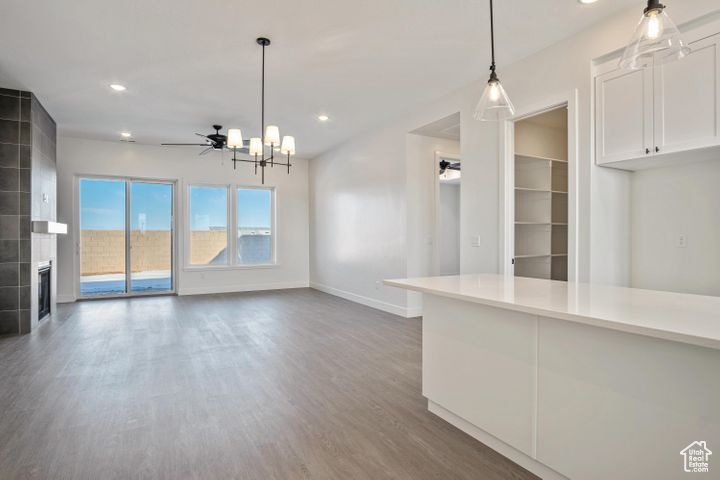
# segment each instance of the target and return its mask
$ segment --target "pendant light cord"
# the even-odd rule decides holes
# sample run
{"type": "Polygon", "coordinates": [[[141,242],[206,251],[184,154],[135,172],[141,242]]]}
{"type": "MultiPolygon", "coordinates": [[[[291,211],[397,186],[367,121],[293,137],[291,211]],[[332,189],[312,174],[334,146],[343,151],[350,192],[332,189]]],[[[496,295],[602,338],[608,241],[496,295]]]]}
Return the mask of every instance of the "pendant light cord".
{"type": "Polygon", "coordinates": [[[264,146],[264,131],[265,127],[264,120],[265,94],[265,46],[263,43],[262,48],[262,62],[261,93],[261,130],[260,134],[261,142],[264,146]]]}
{"type": "Polygon", "coordinates": [[[494,73],[495,69],[495,59],[494,36],[494,23],[493,4],[493,0],[490,0],[490,20],[491,42],[491,69],[494,73]]]}

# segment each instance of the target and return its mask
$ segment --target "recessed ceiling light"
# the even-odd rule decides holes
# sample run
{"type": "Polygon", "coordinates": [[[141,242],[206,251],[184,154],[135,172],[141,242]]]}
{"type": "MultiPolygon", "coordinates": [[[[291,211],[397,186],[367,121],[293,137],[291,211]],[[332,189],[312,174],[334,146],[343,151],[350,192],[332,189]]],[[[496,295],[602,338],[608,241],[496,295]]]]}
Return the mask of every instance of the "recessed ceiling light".
{"type": "Polygon", "coordinates": [[[132,136],[131,132],[121,132],[120,135],[125,138],[130,138],[132,136]]]}
{"type": "Polygon", "coordinates": [[[330,118],[326,115],[322,114],[317,117],[319,121],[324,122],[328,121],[329,119],[330,118]]]}
{"type": "Polygon", "coordinates": [[[591,4],[597,2],[597,0],[577,0],[582,4],[591,4]]]}
{"type": "Polygon", "coordinates": [[[111,84],[110,86],[114,91],[121,92],[126,90],[126,88],[124,85],[118,84],[111,84]]]}

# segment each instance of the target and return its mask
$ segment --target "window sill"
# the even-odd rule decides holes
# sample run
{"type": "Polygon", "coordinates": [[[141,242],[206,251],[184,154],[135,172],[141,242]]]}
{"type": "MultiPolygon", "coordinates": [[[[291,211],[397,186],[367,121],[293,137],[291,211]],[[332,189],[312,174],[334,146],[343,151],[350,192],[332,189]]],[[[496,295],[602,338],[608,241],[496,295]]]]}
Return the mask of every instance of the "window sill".
{"type": "Polygon", "coordinates": [[[240,270],[267,269],[277,268],[281,265],[277,263],[257,264],[249,264],[245,265],[241,264],[235,265],[221,265],[217,266],[203,265],[187,265],[183,267],[183,271],[190,272],[200,272],[217,271],[240,270]]]}

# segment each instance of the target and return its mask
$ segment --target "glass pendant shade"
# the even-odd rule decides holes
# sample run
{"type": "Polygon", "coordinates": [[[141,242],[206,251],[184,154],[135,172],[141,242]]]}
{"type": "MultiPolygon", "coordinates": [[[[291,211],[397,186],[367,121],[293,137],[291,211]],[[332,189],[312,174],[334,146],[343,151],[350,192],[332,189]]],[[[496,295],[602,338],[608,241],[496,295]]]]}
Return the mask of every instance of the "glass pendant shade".
{"type": "Polygon", "coordinates": [[[281,152],[283,154],[295,155],[295,140],[293,136],[284,136],[282,141],[281,152]]]}
{"type": "Polygon", "coordinates": [[[228,148],[243,148],[243,140],[241,130],[236,128],[228,128],[227,143],[228,148]]]}
{"type": "Polygon", "coordinates": [[[263,153],[263,147],[261,139],[258,137],[254,137],[250,139],[249,152],[250,155],[262,155],[263,153]]]}
{"type": "Polygon", "coordinates": [[[681,59],[687,55],[690,51],[676,26],[662,8],[648,8],[643,15],[629,43],[625,49],[619,64],[620,68],[632,70],[665,63],[681,59]]]}
{"type": "Polygon", "coordinates": [[[499,80],[491,77],[477,105],[474,115],[475,120],[488,121],[495,121],[512,116],[515,112],[514,107],[501,84],[499,80]]]}
{"type": "Polygon", "coordinates": [[[265,132],[264,142],[266,146],[274,145],[279,145],[280,141],[279,128],[273,125],[267,125],[265,132]]]}

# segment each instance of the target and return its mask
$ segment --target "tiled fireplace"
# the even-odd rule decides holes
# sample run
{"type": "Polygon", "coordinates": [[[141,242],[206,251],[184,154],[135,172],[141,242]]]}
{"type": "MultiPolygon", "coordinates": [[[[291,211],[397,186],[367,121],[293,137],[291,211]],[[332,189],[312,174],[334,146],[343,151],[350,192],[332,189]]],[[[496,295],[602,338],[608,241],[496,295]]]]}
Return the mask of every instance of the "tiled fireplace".
{"type": "MultiPolygon", "coordinates": [[[[0,88],[0,335],[27,333],[38,324],[40,312],[39,266],[56,264],[56,235],[32,232],[32,220],[56,221],[56,124],[33,93],[0,88]]],[[[50,289],[49,306],[51,312],[55,309],[54,295],[56,274],[51,267],[49,275],[50,289]]]]}

